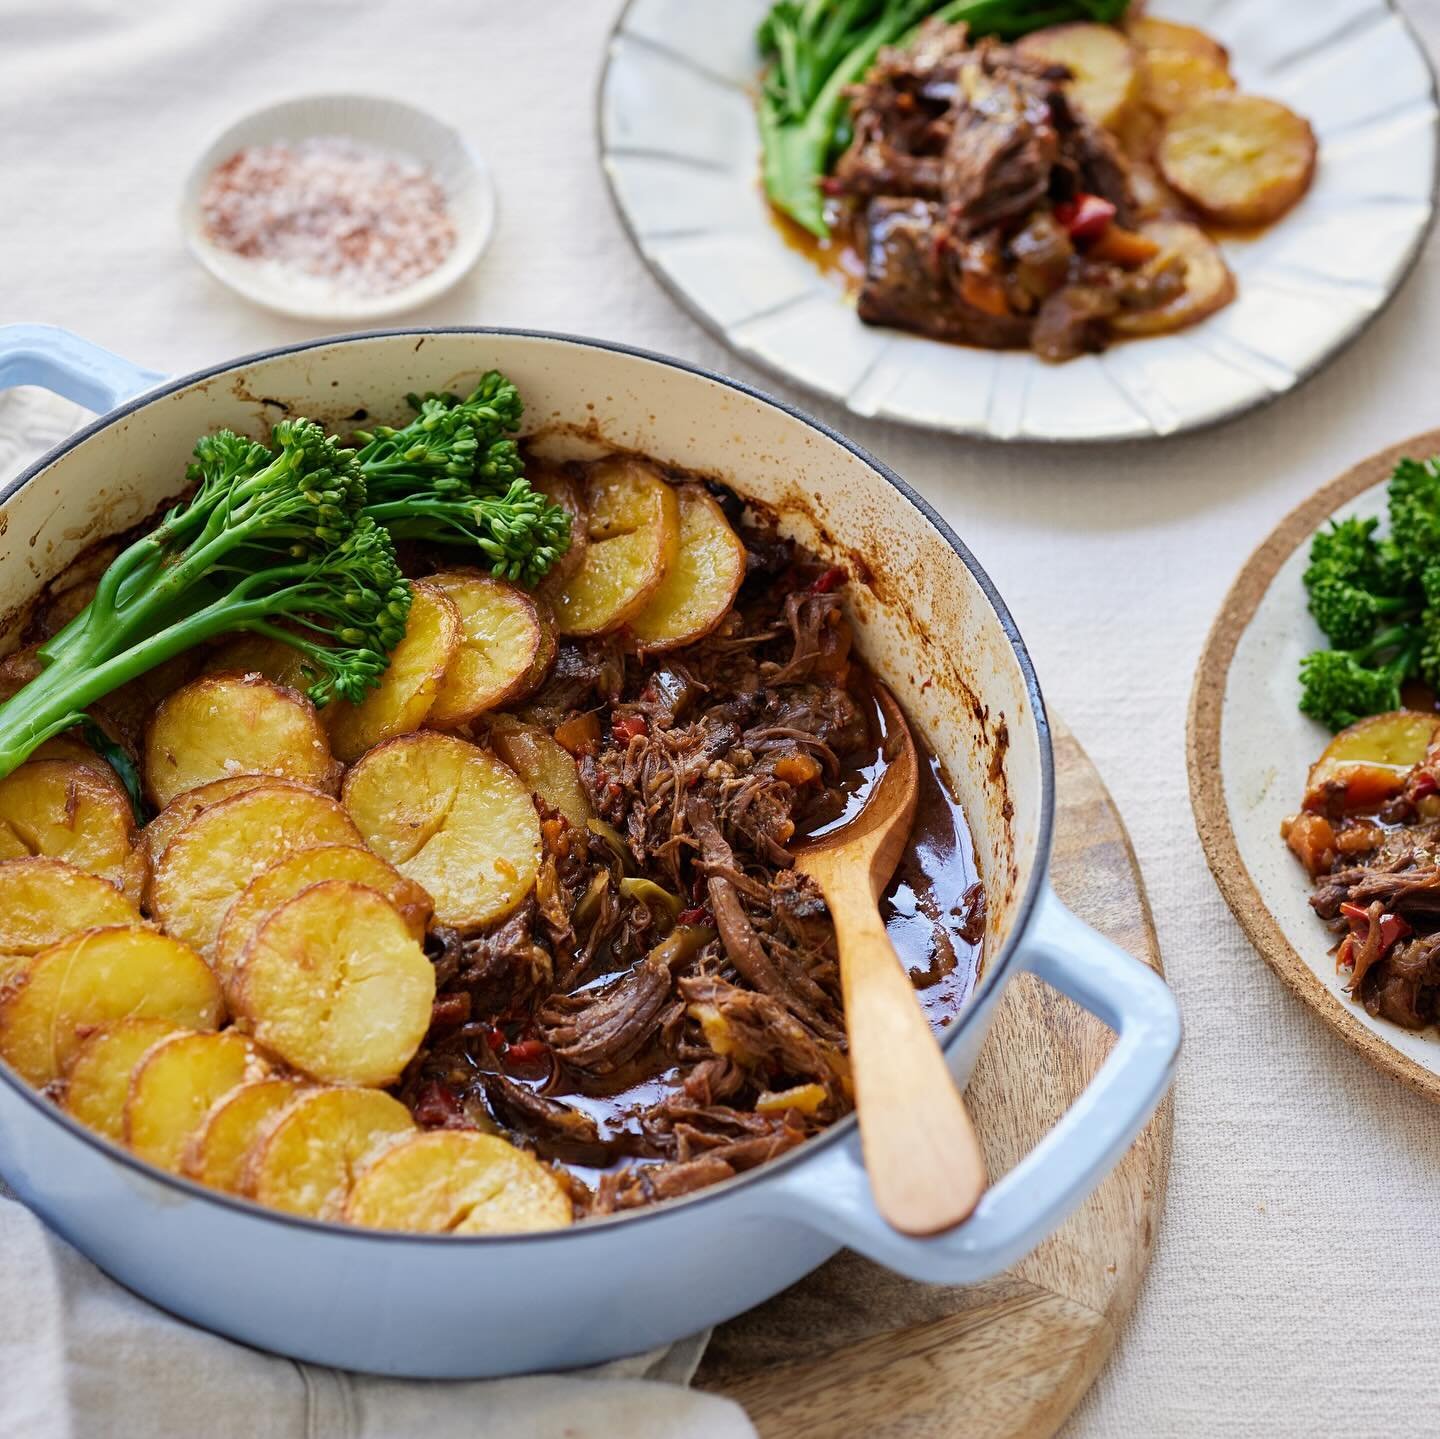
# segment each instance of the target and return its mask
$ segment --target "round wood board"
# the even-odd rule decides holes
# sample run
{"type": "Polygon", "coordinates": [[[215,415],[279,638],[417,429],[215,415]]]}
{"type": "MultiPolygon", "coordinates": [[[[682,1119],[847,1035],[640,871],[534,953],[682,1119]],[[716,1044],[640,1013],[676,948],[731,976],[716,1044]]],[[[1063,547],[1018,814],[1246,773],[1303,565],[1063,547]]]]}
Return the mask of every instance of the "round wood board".
{"type": "MultiPolygon", "coordinates": [[[[1139,1289],[1155,1240],[1168,1173],[1172,1119],[1168,1097],[1114,1172],[1052,1238],[1011,1270],[983,1284],[961,1288],[927,1286],[899,1277],[847,1251],[771,1301],[717,1328],[694,1382],[739,1401],[765,1439],[831,1439],[839,1433],[889,1439],[963,1434],[968,1439],[1044,1439],[1057,1431],[1098,1374],[1139,1289]]],[[[1110,1031],[1072,1002],[1027,975],[1010,984],[966,1095],[993,1175],[1003,1174],[1035,1145],[1094,1074],[1111,1047],[1110,1031]]],[[[1148,901],[1129,837],[1097,772],[1070,732],[1055,722],[1058,810],[1052,879],[1057,893],[1079,916],[1159,971],[1162,966],[1148,901]]]]}
{"type": "Polygon", "coordinates": [[[1238,645],[1280,570],[1333,513],[1388,478],[1399,458],[1440,453],[1440,429],[1415,436],[1359,462],[1292,511],[1253,553],[1229,591],[1207,639],[1192,690],[1187,739],[1190,796],[1205,856],[1219,888],[1251,943],[1291,989],[1335,1031],[1378,1068],[1434,1101],[1440,1101],[1440,1073],[1414,1061],[1366,1024],[1355,1007],[1342,1003],[1320,982],[1270,910],[1241,855],[1227,805],[1222,764],[1221,732],[1227,684],[1238,645]]]}

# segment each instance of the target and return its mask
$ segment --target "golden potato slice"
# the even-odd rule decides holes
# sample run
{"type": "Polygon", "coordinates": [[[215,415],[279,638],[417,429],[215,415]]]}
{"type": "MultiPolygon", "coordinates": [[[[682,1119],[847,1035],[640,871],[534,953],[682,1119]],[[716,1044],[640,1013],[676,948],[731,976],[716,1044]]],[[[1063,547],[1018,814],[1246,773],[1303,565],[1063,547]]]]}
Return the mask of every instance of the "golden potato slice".
{"type": "Polygon", "coordinates": [[[588,543],[586,511],[581,484],[568,470],[543,462],[531,462],[527,469],[527,477],[533,489],[543,494],[552,503],[564,510],[570,522],[570,544],[567,550],[555,563],[546,578],[551,588],[561,587],[573,577],[581,567],[588,543]]]}
{"type": "Polygon", "coordinates": [[[186,1175],[217,1190],[242,1194],[246,1166],[251,1154],[287,1107],[303,1092],[299,1082],[286,1078],[265,1078],[244,1083],[219,1099],[190,1139],[181,1162],[186,1175]]]}
{"type": "Polygon", "coordinates": [[[1440,742],[1440,715],[1422,711],[1401,710],[1366,717],[1336,733],[1309,772],[1303,804],[1307,810],[1326,812],[1337,798],[1345,812],[1366,812],[1379,809],[1384,803],[1402,792],[1409,774],[1440,742]]]}
{"type": "Polygon", "coordinates": [[[380,683],[358,706],[337,698],[321,712],[335,752],[346,764],[353,763],[367,750],[388,739],[420,729],[429,716],[447,671],[460,650],[462,635],[460,614],[449,598],[430,581],[416,581],[411,584],[412,602],[405,635],[394,650],[380,683]]]}
{"type": "Polygon", "coordinates": [[[541,591],[554,610],[559,631],[562,635],[594,635],[617,629],[639,614],[658,590],[675,559],[678,547],[679,513],[675,491],[652,464],[638,459],[613,457],[591,465],[585,489],[587,528],[583,559],[577,571],[563,582],[545,582],[541,591]]]}
{"type": "Polygon", "coordinates": [[[536,602],[520,588],[476,571],[450,571],[430,576],[428,582],[449,598],[461,618],[462,640],[446,671],[425,724],[432,728],[454,728],[485,712],[515,702],[529,692],[532,669],[542,647],[543,631],[536,602]]]}
{"type": "Polygon", "coordinates": [[[461,1130],[437,1130],[404,1140],[374,1158],[356,1178],[344,1210],[345,1221],[367,1228],[470,1235],[530,1231],[567,1226],[574,1218],[569,1195],[551,1170],[530,1154],[496,1136],[461,1130]]]}
{"type": "Polygon", "coordinates": [[[140,915],[133,902],[107,881],[61,860],[36,857],[0,861],[0,986],[4,985],[7,977],[23,967],[25,959],[79,931],[109,925],[141,924],[140,915]]]}
{"type": "Polygon", "coordinates": [[[558,811],[575,828],[583,831],[593,812],[588,796],[581,782],[575,760],[555,739],[536,726],[525,724],[509,715],[497,716],[490,730],[490,741],[497,754],[548,808],[558,811]]]}
{"type": "Polygon", "coordinates": [[[1194,102],[1172,118],[1158,146],[1158,164],[1167,183],[1211,219],[1224,225],[1251,226],[1269,223],[1288,211],[1307,192],[1314,174],[1318,146],[1307,120],[1278,102],[1249,95],[1222,95],[1194,102]]]}
{"type": "Polygon", "coordinates": [[[324,844],[359,844],[362,838],[343,808],[330,797],[284,781],[273,780],[204,808],[169,844],[155,867],[151,896],[152,912],[166,930],[208,955],[212,950],[230,906],[256,876],[297,851],[324,844]]]}
{"type": "Polygon", "coordinates": [[[543,596],[535,595],[534,599],[541,630],[541,640],[521,693],[528,696],[534,693],[548,678],[558,656],[558,637],[553,609],[543,596]]]}
{"type": "Polygon", "coordinates": [[[1073,77],[1064,86],[1068,99],[1091,121],[1107,128],[1116,125],[1140,93],[1140,81],[1135,51],[1122,33],[1110,26],[1080,22],[1049,27],[1030,33],[1015,46],[1024,57],[1047,64],[1065,66],[1073,77]]]}
{"type": "Polygon", "coordinates": [[[233,1008],[257,1039],[298,1070],[324,1082],[382,1086],[396,1082],[428,1032],[435,993],[435,972],[421,945],[395,907],[376,891],[346,880],[325,880],[312,885],[271,912],[245,949],[230,987],[233,1008]]]}
{"type": "Polygon", "coordinates": [[[152,802],[161,809],[179,794],[216,780],[242,774],[262,774],[291,780],[322,792],[335,793],[342,773],[313,705],[302,695],[255,674],[204,675],[168,697],[157,709],[147,730],[144,755],[145,785],[152,802]]]}
{"type": "Polygon", "coordinates": [[[160,1018],[179,1028],[206,1031],[217,1029],[225,1008],[218,981],[199,955],[177,939],[137,926],[114,926],[88,930],[60,942],[28,960],[18,979],[0,998],[0,1054],[33,1086],[45,1085],[59,1077],[84,1040],[99,1027],[127,1019],[160,1018]]]}
{"type": "Polygon", "coordinates": [[[266,1077],[271,1067],[248,1038],[232,1028],[220,1033],[179,1034],[159,1042],[144,1055],[131,1077],[124,1109],[124,1140],[139,1158],[178,1174],[188,1144],[216,1102],[240,1085],[266,1077]]]}
{"type": "Polygon", "coordinates": [[[1235,296],[1235,281],[1218,247],[1197,227],[1187,222],[1161,219],[1145,222],[1140,232],[1160,245],[1160,253],[1148,264],[1155,266],[1167,264],[1178,254],[1185,262],[1185,288],[1168,304],[1149,310],[1123,311],[1111,320],[1113,329],[1125,335],[1152,335],[1174,331],[1198,322],[1221,308],[1235,296]]]}
{"type": "Polygon", "coordinates": [[[1233,91],[1234,82],[1224,61],[1202,53],[1184,49],[1150,49],[1141,58],[1142,91],[1146,106],[1162,117],[1171,117],[1201,99],[1233,91]]]}
{"type": "Polygon", "coordinates": [[[222,924],[210,961],[224,985],[228,985],[245,949],[264,921],[279,907],[313,885],[326,880],[342,880],[360,884],[379,893],[393,905],[418,943],[423,941],[433,909],[431,898],[420,885],[403,875],[370,850],[358,846],[329,844],[295,852],[257,876],[232,904],[222,924]]]}
{"type": "Polygon", "coordinates": [[[295,691],[303,696],[320,677],[309,658],[293,646],[267,635],[245,633],[237,635],[219,646],[206,661],[204,668],[207,673],[223,673],[243,675],[257,674],[278,685],[295,691]]]}
{"type": "Polygon", "coordinates": [[[1158,50],[1181,51],[1203,56],[1223,67],[1228,67],[1228,53],[1225,47],[1205,32],[1192,26],[1138,14],[1125,20],[1124,30],[1127,37],[1142,53],[1158,50]]]}
{"type": "Polygon", "coordinates": [[[318,1218],[339,1218],[356,1174],[382,1147],[416,1131],[411,1115],[399,1101],[380,1091],[357,1088],[331,1088],[312,1091],[297,1098],[263,1137],[246,1164],[242,1187],[259,1203],[283,1211],[318,1218]]]}
{"type": "Polygon", "coordinates": [[[631,623],[632,631],[645,651],[663,651],[693,643],[713,631],[729,610],[746,572],[746,550],[726,519],[722,508],[701,486],[691,484],[679,488],[680,538],[676,561],[646,608],[631,623]]]}
{"type": "Polygon", "coordinates": [[[100,1027],[80,1045],[66,1071],[63,1107],[68,1113],[91,1129],[116,1142],[123,1142],[125,1106],[132,1074],[148,1051],[161,1041],[177,1033],[176,1026],[163,1019],[129,1019],[100,1027]]]}
{"type": "Polygon", "coordinates": [[[145,875],[144,855],[135,850],[135,825],[130,803],[119,788],[98,776],[88,765],[60,760],[27,761],[0,782],[0,860],[38,856],[58,858],[110,882],[138,902],[145,875]]]}
{"type": "Polygon", "coordinates": [[[428,891],[434,902],[436,921],[457,928],[479,927],[503,918],[521,903],[533,887],[540,856],[539,818],[527,789],[515,773],[493,755],[459,739],[430,731],[390,741],[367,754],[348,774],[343,793],[345,807],[370,848],[428,891]]]}
{"type": "Polygon", "coordinates": [[[152,866],[162,857],[170,842],[201,812],[222,800],[274,782],[272,776],[246,774],[216,780],[184,792],[171,801],[140,832],[140,841],[152,866]]]}
{"type": "Polygon", "coordinates": [[[29,757],[30,761],[43,760],[62,760],[81,765],[124,793],[123,784],[114,768],[87,743],[72,731],[52,737],[36,749],[29,757]]]}

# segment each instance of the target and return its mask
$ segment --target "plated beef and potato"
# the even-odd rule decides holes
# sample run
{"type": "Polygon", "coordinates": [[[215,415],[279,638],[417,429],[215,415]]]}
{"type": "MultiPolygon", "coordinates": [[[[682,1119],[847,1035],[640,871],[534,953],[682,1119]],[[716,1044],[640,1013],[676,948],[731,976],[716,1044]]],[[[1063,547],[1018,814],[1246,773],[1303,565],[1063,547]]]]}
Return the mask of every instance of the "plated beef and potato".
{"type": "Polygon", "coordinates": [[[1225,48],[1202,30],[1149,16],[1124,3],[1050,6],[833,5],[776,6],[760,36],[771,62],[760,107],[767,187],[774,207],[809,232],[806,245],[828,261],[847,248],[840,269],[855,278],[859,319],[989,349],[1029,348],[1048,361],[1065,361],[1123,338],[1171,333],[1206,318],[1233,300],[1237,284],[1213,235],[1276,222],[1305,195],[1313,177],[1318,147],[1308,122],[1277,101],[1238,92],[1225,48]],[[1084,19],[1033,27],[1065,13],[1113,16],[1113,24],[1084,19]],[[849,15],[855,32],[837,43],[849,15]]]}
{"type": "MultiPolygon", "coordinates": [[[[852,650],[842,571],[820,563],[726,489],[629,454],[561,464],[485,449],[510,507],[476,523],[489,545],[393,528],[395,576],[384,575],[386,605],[404,608],[378,666],[344,617],[320,642],[306,611],[214,634],[137,671],[0,778],[0,1058],[78,1121],[157,1167],[289,1213],[373,1227],[468,1234],[550,1227],[679,1195],[763,1164],[852,1109],[834,934],[819,894],[789,867],[788,846],[851,811],[882,763],[867,671],[852,650]],[[370,682],[350,686],[340,651],[359,646],[370,682]],[[528,542],[515,538],[514,515],[542,516],[528,542]],[[569,545],[555,543],[554,512],[566,517],[569,545]]],[[[941,1025],[960,1007],[976,977],[985,910],[962,818],[929,767],[919,821],[926,854],[903,861],[891,900],[891,922],[928,1012],[941,1025]]],[[[50,665],[75,670],[87,620],[132,552],[111,544],[48,587],[3,669],[15,696],[0,707],[0,750],[24,748],[6,713],[40,714],[26,687],[50,665]]],[[[417,445],[395,441],[374,464],[416,463],[417,445]]],[[[351,452],[332,449],[316,460],[322,489],[351,452]]],[[[150,656],[156,631],[134,627],[130,638],[150,656]]],[[[180,533],[184,506],[161,523],[180,533]]]]}

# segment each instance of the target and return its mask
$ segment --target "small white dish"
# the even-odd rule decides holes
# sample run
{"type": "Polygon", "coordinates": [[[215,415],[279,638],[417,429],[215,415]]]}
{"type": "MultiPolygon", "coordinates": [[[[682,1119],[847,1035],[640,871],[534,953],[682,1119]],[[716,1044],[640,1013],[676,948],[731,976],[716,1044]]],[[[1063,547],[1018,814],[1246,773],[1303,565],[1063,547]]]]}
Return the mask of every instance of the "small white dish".
{"type": "Polygon", "coordinates": [[[689,0],[628,0],[615,29],[600,94],[600,149],[613,198],[635,245],[657,278],[700,323],[749,361],[860,416],[1000,441],[1097,442],[1165,436],[1227,420],[1281,396],[1333,358],[1376,317],[1410,271],[1434,217],[1437,155],[1436,83],[1424,50],[1390,0],[1156,0],[1151,13],[1204,27],[1229,47],[1240,88],[1281,100],[1309,118],[1321,143],[1315,186],[1294,211],[1254,240],[1222,245],[1239,283],[1238,299],[1207,321],[1176,334],[1127,343],[1056,367],[1027,352],[985,351],[861,324],[848,297],[779,236],[761,191],[754,95],[762,62],[753,38],[771,0],[732,0],[708,7],[689,0]]]}
{"type": "Polygon", "coordinates": [[[273,311],[303,319],[353,323],[377,320],[410,311],[444,294],[470,270],[489,244],[496,218],[496,198],[490,171],[456,130],[406,102],[375,96],[332,94],[293,99],[260,109],[233,123],[213,139],[194,164],[183,188],[179,219],[190,250],[213,276],[252,302],[273,311]],[[444,191],[456,235],[455,244],[440,265],[410,285],[383,293],[358,293],[328,281],[234,254],[214,244],[206,237],[199,203],[207,181],[217,166],[247,146],[299,141],[320,136],[344,136],[401,154],[425,166],[444,191]]]}

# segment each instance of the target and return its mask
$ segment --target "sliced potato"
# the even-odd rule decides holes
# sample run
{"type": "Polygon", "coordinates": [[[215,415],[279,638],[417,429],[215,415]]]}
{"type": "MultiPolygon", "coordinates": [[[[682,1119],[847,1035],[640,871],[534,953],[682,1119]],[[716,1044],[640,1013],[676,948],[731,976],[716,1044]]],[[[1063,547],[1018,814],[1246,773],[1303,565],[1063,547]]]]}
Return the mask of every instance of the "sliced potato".
{"type": "Polygon", "coordinates": [[[585,489],[586,537],[582,562],[574,574],[562,582],[546,582],[540,590],[554,610],[559,631],[563,635],[594,635],[614,630],[636,618],[656,593],[675,559],[678,547],[679,513],[675,492],[656,468],[644,460],[614,456],[591,465],[585,489]]]}
{"type": "Polygon", "coordinates": [[[1112,329],[1125,335],[1153,335],[1178,330],[1202,320],[1230,302],[1236,289],[1234,277],[1215,243],[1196,226],[1183,221],[1161,219],[1145,222],[1140,233],[1160,245],[1160,252],[1149,265],[1156,266],[1171,264],[1177,255],[1185,260],[1184,287],[1172,302],[1152,309],[1122,311],[1111,320],[1112,329]]]}
{"type": "Polygon", "coordinates": [[[274,777],[261,774],[245,774],[215,780],[179,794],[154,817],[141,832],[141,841],[153,863],[158,862],[173,839],[204,810],[223,800],[275,782],[274,777]]]}
{"type": "Polygon", "coordinates": [[[98,1133],[119,1143],[124,1140],[124,1112],[132,1075],[147,1052],[159,1042],[177,1033],[176,1027],[164,1019],[129,1019],[102,1026],[81,1043],[66,1071],[63,1107],[69,1114],[98,1133]]]}
{"type": "Polygon", "coordinates": [[[429,716],[447,671],[459,652],[462,637],[461,616],[451,600],[431,582],[417,580],[411,584],[412,602],[405,635],[393,651],[379,686],[358,705],[337,698],[322,711],[335,753],[347,764],[354,762],[367,750],[388,739],[420,729],[429,716]]]}
{"type": "Polygon", "coordinates": [[[181,793],[219,779],[246,774],[263,774],[295,781],[322,792],[335,793],[342,773],[313,705],[304,696],[255,674],[204,675],[169,696],[157,709],[145,734],[144,769],[147,794],[159,808],[181,793]]]}
{"type": "Polygon", "coordinates": [[[536,594],[535,599],[538,620],[541,627],[541,640],[522,691],[526,695],[534,694],[548,678],[558,656],[558,637],[554,613],[546,598],[536,594]]]}
{"type": "Polygon", "coordinates": [[[1367,717],[1338,732],[1309,771],[1303,804],[1307,810],[1324,811],[1337,799],[1346,812],[1373,811],[1402,791],[1410,771],[1423,761],[1440,738],[1440,714],[1402,710],[1367,717]]]}
{"type": "Polygon", "coordinates": [[[1228,53],[1223,45],[1205,32],[1195,27],[1144,15],[1138,15],[1125,19],[1124,30],[1131,43],[1143,53],[1158,50],[1181,51],[1201,55],[1222,66],[1228,66],[1228,53]]]}
{"type": "Polygon", "coordinates": [[[284,1211],[316,1218],[339,1218],[356,1174],[381,1148],[415,1131],[414,1121],[402,1103],[381,1091],[357,1088],[329,1088],[304,1093],[289,1106],[258,1143],[245,1166],[243,1189],[261,1204],[284,1211]]]}
{"type": "Polygon", "coordinates": [[[295,1068],[324,1082],[384,1086],[396,1082],[428,1031],[436,989],[434,968],[398,910],[376,891],[346,880],[326,880],[315,884],[274,910],[245,949],[231,986],[232,1007],[256,1038],[295,1068]]]}
{"type": "Polygon", "coordinates": [[[0,861],[0,986],[22,966],[25,959],[79,931],[109,925],[141,924],[140,915],[133,902],[107,881],[58,859],[38,857],[0,861]]]}
{"type": "Polygon", "coordinates": [[[245,1082],[222,1097],[213,1106],[187,1144],[182,1162],[183,1173],[210,1187],[230,1193],[242,1193],[247,1160],[273,1124],[302,1091],[302,1085],[293,1079],[272,1077],[245,1082]]]}
{"type": "Polygon", "coordinates": [[[1048,27],[1031,33],[1018,42],[1016,48],[1024,57],[1047,64],[1065,66],[1073,77],[1064,86],[1068,99],[1092,122],[1109,128],[1117,124],[1140,93],[1140,81],[1135,52],[1123,34],[1111,26],[1081,22],[1048,27]]]}
{"type": "Polygon", "coordinates": [[[430,897],[419,884],[404,876],[370,850],[358,846],[332,844],[296,851],[256,877],[232,904],[223,922],[210,960],[224,985],[228,985],[246,946],[265,920],[279,907],[313,885],[326,880],[342,880],[366,886],[385,897],[399,913],[412,937],[422,943],[433,909],[430,897]]]}
{"type": "Polygon", "coordinates": [[[370,1228],[427,1233],[488,1234],[539,1230],[567,1226],[574,1218],[569,1195],[551,1170],[530,1154],[496,1136],[461,1130],[439,1130],[411,1137],[386,1150],[366,1166],[352,1186],[343,1214],[347,1222],[370,1228]]]}
{"type": "Polygon", "coordinates": [[[80,869],[106,880],[137,901],[144,884],[145,855],[136,852],[134,817],[124,793],[83,764],[58,760],[31,760],[0,781],[0,860],[37,856],[62,859],[80,869]]]}
{"type": "Polygon", "coordinates": [[[58,1079],[84,1040],[99,1027],[122,1020],[152,1018],[165,1020],[175,1027],[203,1031],[216,1029],[225,1011],[219,982],[197,953],[179,940],[135,925],[96,928],[70,937],[28,960],[17,982],[0,997],[0,1055],[24,1078],[37,1087],[58,1079]]]}
{"type": "Polygon", "coordinates": [[[475,571],[450,571],[430,576],[428,582],[449,598],[461,618],[462,640],[446,671],[425,724],[432,728],[454,728],[485,712],[514,703],[529,693],[532,668],[542,648],[543,630],[535,601],[519,587],[475,571]]]}
{"type": "Polygon", "coordinates": [[[575,829],[583,831],[594,812],[581,781],[575,759],[555,739],[536,726],[525,724],[509,715],[497,716],[490,729],[490,741],[498,755],[548,808],[558,811],[575,829]]]}
{"type": "Polygon", "coordinates": [[[362,836],[336,800],[295,784],[273,780],[205,808],[170,842],[155,867],[151,896],[152,911],[166,930],[209,955],[229,907],[256,876],[297,851],[323,844],[358,844],[362,836]]]}
{"type": "Polygon", "coordinates": [[[98,754],[92,747],[72,731],[52,737],[29,755],[29,760],[65,760],[85,767],[124,794],[123,784],[112,765],[98,754]]]}
{"type": "Polygon", "coordinates": [[[265,1077],[271,1067],[247,1037],[233,1029],[218,1033],[179,1034],[159,1042],[144,1055],[131,1077],[124,1109],[124,1140],[139,1158],[178,1174],[187,1145],[217,1101],[240,1085],[265,1077]]]}
{"type": "Polygon", "coordinates": [[[1173,116],[1199,100],[1234,90],[1234,82],[1224,62],[1206,54],[1184,49],[1150,49],[1143,54],[1141,64],[1142,91],[1146,105],[1162,117],[1173,116]]]}
{"type": "Polygon", "coordinates": [[[540,856],[539,818],[527,789],[515,773],[493,755],[459,739],[427,731],[393,740],[369,752],[348,774],[342,797],[347,810],[369,847],[432,895],[437,922],[457,928],[477,928],[503,918],[521,903],[533,887],[540,856]]]}
{"type": "Polygon", "coordinates": [[[1249,95],[1221,95],[1197,101],[1173,116],[1160,141],[1156,157],[1166,182],[1216,223],[1235,226],[1253,226],[1269,223],[1288,211],[1308,190],[1315,170],[1317,145],[1309,122],[1277,101],[1249,95]]]}
{"type": "Polygon", "coordinates": [[[588,541],[586,512],[581,484],[568,470],[541,461],[527,466],[527,477],[533,489],[545,495],[548,500],[564,510],[570,522],[570,544],[566,552],[558,558],[546,578],[552,588],[561,587],[578,572],[583,562],[588,541]]]}
{"type": "Polygon", "coordinates": [[[237,635],[219,646],[206,661],[204,668],[207,673],[256,674],[304,696],[319,677],[312,662],[297,648],[271,636],[245,633],[237,635]]]}
{"type": "Polygon", "coordinates": [[[698,484],[679,487],[680,541],[675,562],[645,609],[631,623],[631,629],[645,651],[662,651],[694,643],[712,631],[728,613],[746,573],[746,550],[716,501],[698,484]]]}

